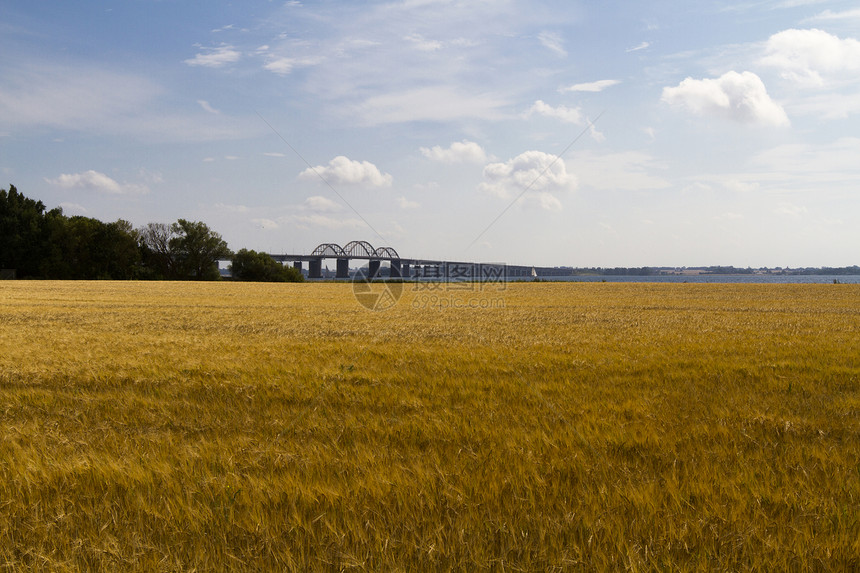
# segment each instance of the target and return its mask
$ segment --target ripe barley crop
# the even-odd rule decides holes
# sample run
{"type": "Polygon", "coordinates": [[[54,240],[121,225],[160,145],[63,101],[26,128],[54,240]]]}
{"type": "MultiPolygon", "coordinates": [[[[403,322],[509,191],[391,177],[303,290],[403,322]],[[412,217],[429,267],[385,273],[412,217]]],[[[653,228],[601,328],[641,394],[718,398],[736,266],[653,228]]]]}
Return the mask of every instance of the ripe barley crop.
{"type": "Polygon", "coordinates": [[[373,313],[356,303],[348,284],[114,283],[0,282],[0,562],[7,570],[613,570],[856,570],[860,564],[860,290],[854,285],[509,284],[503,291],[490,286],[469,296],[503,298],[504,305],[452,308],[412,305],[409,287],[397,307],[373,313]]]}

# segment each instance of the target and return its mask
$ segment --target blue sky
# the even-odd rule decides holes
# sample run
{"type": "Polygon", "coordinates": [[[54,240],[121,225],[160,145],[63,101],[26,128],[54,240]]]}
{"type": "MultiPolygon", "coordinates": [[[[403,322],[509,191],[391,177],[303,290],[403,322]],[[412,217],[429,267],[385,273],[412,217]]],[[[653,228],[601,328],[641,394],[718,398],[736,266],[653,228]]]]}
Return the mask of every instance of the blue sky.
{"type": "Polygon", "coordinates": [[[581,2],[474,0],[184,2],[171,0],[0,2],[0,181],[67,213],[140,224],[182,218],[205,221],[236,249],[244,247],[276,253],[308,252],[320,243],[361,239],[396,248],[403,256],[545,265],[598,266],[840,266],[860,263],[860,11],[854,3],[805,0],[714,2],[581,2]]]}

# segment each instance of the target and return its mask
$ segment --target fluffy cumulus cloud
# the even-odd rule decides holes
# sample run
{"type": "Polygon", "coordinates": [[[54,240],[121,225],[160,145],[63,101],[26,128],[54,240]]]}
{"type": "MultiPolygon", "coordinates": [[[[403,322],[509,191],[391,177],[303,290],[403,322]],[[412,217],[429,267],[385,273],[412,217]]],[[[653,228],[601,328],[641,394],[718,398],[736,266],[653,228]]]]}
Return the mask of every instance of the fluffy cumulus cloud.
{"type": "Polygon", "coordinates": [[[741,73],[730,71],[715,79],[707,78],[699,80],[687,78],[674,87],[664,87],[662,95],[662,101],[671,105],[680,107],[699,115],[711,115],[731,119],[739,122],[775,126],[789,125],[788,117],[782,107],[770,98],[763,82],[756,74],[746,71],[741,73]]]}
{"type": "Polygon", "coordinates": [[[484,150],[479,144],[464,139],[462,142],[453,142],[447,149],[440,146],[435,146],[431,148],[421,147],[420,151],[424,156],[432,160],[448,163],[464,163],[468,162],[483,163],[487,160],[487,156],[484,150]]]}
{"type": "Polygon", "coordinates": [[[582,122],[582,115],[579,108],[569,108],[565,106],[552,107],[541,100],[537,100],[527,112],[525,117],[530,117],[533,115],[538,115],[558,119],[563,122],[577,124],[582,122]]]}
{"type": "Polygon", "coordinates": [[[193,58],[184,60],[186,64],[192,66],[198,66],[214,68],[222,67],[228,64],[237,62],[241,58],[241,53],[236,50],[234,46],[224,44],[213,48],[205,48],[193,58]]]}
{"type": "Polygon", "coordinates": [[[789,29],[773,35],[768,39],[765,49],[766,53],[762,60],[763,64],[779,69],[783,77],[807,85],[823,85],[828,76],[860,71],[860,41],[852,38],[843,39],[818,29],[801,30],[797,29],[789,29]]]}
{"type": "Polygon", "coordinates": [[[309,168],[300,173],[299,178],[311,180],[322,178],[329,184],[358,185],[370,187],[385,187],[391,185],[393,179],[391,175],[380,171],[374,164],[366,161],[355,161],[343,156],[338,156],[329,161],[328,165],[309,168]]]}
{"type": "Polygon", "coordinates": [[[577,183],[576,177],[567,172],[564,161],[554,155],[538,151],[527,151],[505,162],[491,163],[486,166],[483,173],[485,181],[478,187],[482,191],[506,199],[512,199],[522,197],[527,201],[548,210],[561,209],[561,204],[555,194],[561,192],[575,190],[577,183]]]}
{"type": "Polygon", "coordinates": [[[45,179],[49,183],[67,189],[84,189],[96,191],[109,194],[124,194],[145,193],[149,191],[145,185],[124,183],[122,184],[103,173],[93,170],[89,170],[84,172],[72,174],[62,174],[58,177],[54,179],[45,179]]]}

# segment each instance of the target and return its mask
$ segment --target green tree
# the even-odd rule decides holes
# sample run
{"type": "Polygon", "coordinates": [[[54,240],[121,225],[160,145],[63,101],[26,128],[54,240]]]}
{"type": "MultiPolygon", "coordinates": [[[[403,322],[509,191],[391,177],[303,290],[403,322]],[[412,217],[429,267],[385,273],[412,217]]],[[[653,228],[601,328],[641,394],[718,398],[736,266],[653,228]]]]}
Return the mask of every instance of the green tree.
{"type": "Polygon", "coordinates": [[[176,256],[171,247],[171,241],[180,237],[172,225],[161,223],[149,223],[145,226],[137,229],[136,233],[141,254],[143,270],[141,274],[144,278],[157,279],[172,279],[179,278],[178,273],[176,256]]]}
{"type": "Polygon", "coordinates": [[[19,193],[13,184],[8,191],[0,189],[0,268],[9,269],[16,269],[18,277],[34,277],[39,276],[41,264],[47,250],[45,216],[45,205],[40,201],[32,200],[19,193]]]}
{"type": "Polygon", "coordinates": [[[267,254],[241,248],[233,257],[231,267],[232,276],[238,280],[268,282],[304,282],[304,277],[298,269],[286,266],[276,261],[267,254]]]}
{"type": "Polygon", "coordinates": [[[191,222],[180,218],[172,227],[174,236],[168,241],[170,251],[173,257],[177,278],[193,278],[197,280],[217,280],[220,276],[217,264],[218,259],[230,258],[232,254],[227,244],[218,233],[211,231],[207,225],[201,222],[191,222]]]}
{"type": "Polygon", "coordinates": [[[107,264],[108,274],[114,279],[133,279],[140,278],[141,263],[142,259],[136,232],[130,222],[119,218],[116,222],[107,224],[104,234],[104,239],[107,244],[108,259],[107,264]]]}
{"type": "Polygon", "coordinates": [[[130,279],[137,277],[140,261],[140,252],[130,224],[122,220],[112,223],[105,223],[97,219],[80,216],[67,218],[59,214],[49,213],[46,219],[46,226],[48,230],[48,252],[42,263],[41,275],[47,278],[60,279],[130,279]]]}

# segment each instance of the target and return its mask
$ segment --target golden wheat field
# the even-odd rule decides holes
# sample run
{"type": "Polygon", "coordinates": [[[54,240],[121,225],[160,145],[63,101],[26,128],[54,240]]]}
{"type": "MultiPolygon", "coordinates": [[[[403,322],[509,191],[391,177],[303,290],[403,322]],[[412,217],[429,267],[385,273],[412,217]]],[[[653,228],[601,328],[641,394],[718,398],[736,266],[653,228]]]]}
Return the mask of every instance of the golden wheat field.
{"type": "Polygon", "coordinates": [[[518,283],[442,291],[406,284],[399,304],[381,313],[359,306],[349,284],[290,284],[83,282],[0,282],[0,569],[5,570],[207,571],[216,570],[375,571],[860,570],[860,285],[755,285],[518,283]]]}

